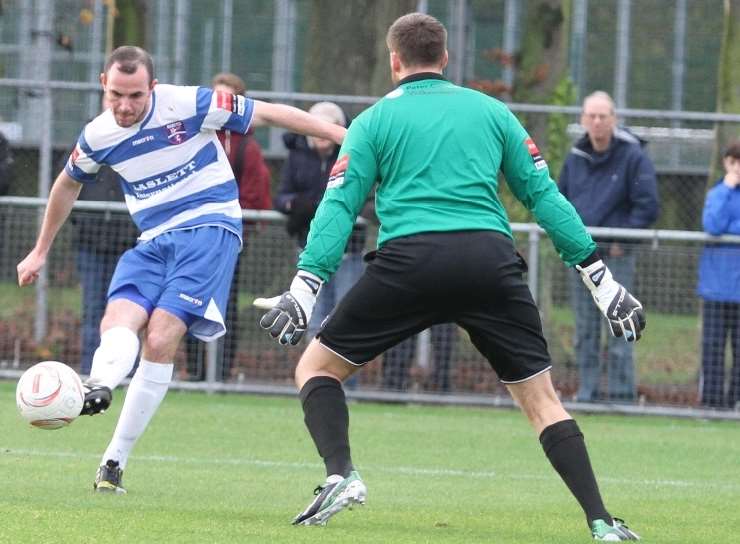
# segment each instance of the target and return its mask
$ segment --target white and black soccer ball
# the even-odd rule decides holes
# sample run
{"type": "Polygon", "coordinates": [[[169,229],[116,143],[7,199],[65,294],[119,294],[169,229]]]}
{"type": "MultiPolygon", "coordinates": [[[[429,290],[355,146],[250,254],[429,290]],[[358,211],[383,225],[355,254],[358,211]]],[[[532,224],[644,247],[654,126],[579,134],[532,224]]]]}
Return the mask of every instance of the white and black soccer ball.
{"type": "Polygon", "coordinates": [[[21,377],[16,388],[16,400],[21,416],[33,426],[42,429],[57,429],[68,425],[80,415],[84,401],[84,393],[81,379],[73,369],[63,363],[55,361],[44,361],[31,366],[21,377]]]}

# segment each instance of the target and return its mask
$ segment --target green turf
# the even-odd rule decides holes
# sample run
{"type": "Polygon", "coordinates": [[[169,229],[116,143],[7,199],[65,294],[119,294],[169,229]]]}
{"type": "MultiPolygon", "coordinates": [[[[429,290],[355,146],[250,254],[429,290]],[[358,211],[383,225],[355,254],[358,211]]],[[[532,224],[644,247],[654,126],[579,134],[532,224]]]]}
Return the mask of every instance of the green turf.
{"type": "MultiPolygon", "coordinates": [[[[0,543],[23,543],[300,543],[307,542],[368,543],[573,543],[590,541],[580,509],[552,470],[521,414],[506,410],[353,403],[350,407],[355,462],[369,487],[368,505],[339,515],[324,528],[290,527],[289,520],[309,502],[313,487],[323,479],[323,469],[303,425],[297,399],[171,392],[132,456],[124,478],[128,496],[97,496],[90,489],[99,458],[117,418],[117,408],[104,415],[83,419],[60,431],[36,430],[21,422],[14,405],[13,384],[0,382],[0,543]]],[[[740,428],[737,423],[607,416],[579,416],[610,511],[622,517],[649,542],[729,543],[737,532],[737,505],[740,498],[740,428]]]]}

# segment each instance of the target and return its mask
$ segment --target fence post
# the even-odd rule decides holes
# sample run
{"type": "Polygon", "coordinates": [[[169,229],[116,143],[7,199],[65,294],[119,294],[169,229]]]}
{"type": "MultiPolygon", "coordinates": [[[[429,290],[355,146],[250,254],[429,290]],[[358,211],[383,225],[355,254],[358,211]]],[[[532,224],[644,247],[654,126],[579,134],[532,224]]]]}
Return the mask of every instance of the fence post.
{"type": "Polygon", "coordinates": [[[205,361],[206,369],[205,376],[207,384],[207,391],[212,392],[217,380],[216,380],[217,358],[218,360],[219,345],[220,341],[218,340],[206,343],[205,354],[205,361]]]}
{"type": "Polygon", "coordinates": [[[631,0],[618,0],[617,7],[617,41],[615,65],[614,100],[616,104],[617,108],[626,108],[628,100],[627,96],[630,61],[630,36],[631,0]]]}
{"type": "Polygon", "coordinates": [[[233,20],[233,4],[232,0],[224,0],[222,18],[223,16],[223,25],[221,29],[221,72],[231,72],[231,52],[232,42],[233,20]]]}
{"type": "Polygon", "coordinates": [[[450,60],[448,64],[447,71],[451,80],[458,85],[462,84],[465,76],[466,38],[467,4],[467,0],[448,0],[447,5],[448,15],[450,20],[448,24],[448,41],[451,45],[450,60]]]}
{"type": "MultiPolygon", "coordinates": [[[[687,7],[686,0],[678,0],[676,4],[676,9],[674,29],[674,40],[672,70],[672,109],[679,110],[683,108],[684,85],[684,78],[686,65],[685,50],[687,7]]],[[[679,167],[680,161],[680,147],[677,141],[673,140],[670,143],[670,166],[675,169],[679,167]]],[[[677,129],[681,127],[682,123],[677,120],[673,120],[671,126],[677,129]]]]}
{"type": "Polygon", "coordinates": [[[538,287],[539,281],[539,256],[540,234],[538,225],[530,223],[528,233],[528,267],[529,271],[527,276],[529,288],[532,294],[535,304],[537,304],[539,299],[538,287]]]}
{"type": "MultiPolygon", "coordinates": [[[[36,28],[32,29],[33,43],[33,48],[36,53],[34,79],[38,80],[38,85],[40,96],[40,124],[38,193],[41,198],[48,197],[51,182],[51,178],[53,111],[50,84],[50,74],[52,43],[52,22],[54,18],[54,2],[50,0],[38,0],[38,16],[36,20],[36,28]]],[[[36,312],[34,326],[34,338],[36,342],[41,342],[47,333],[48,325],[47,315],[48,267],[43,267],[40,271],[36,291],[36,312]]],[[[43,209],[40,209],[38,217],[39,229],[43,218],[43,209]]]]}
{"type": "MultiPolygon", "coordinates": [[[[295,70],[296,28],[297,14],[294,0],[276,0],[275,5],[275,20],[273,34],[273,55],[272,90],[288,92],[293,91],[293,74],[295,70]]],[[[269,130],[269,150],[273,153],[283,149],[282,134],[286,131],[272,126],[269,130]]]]}

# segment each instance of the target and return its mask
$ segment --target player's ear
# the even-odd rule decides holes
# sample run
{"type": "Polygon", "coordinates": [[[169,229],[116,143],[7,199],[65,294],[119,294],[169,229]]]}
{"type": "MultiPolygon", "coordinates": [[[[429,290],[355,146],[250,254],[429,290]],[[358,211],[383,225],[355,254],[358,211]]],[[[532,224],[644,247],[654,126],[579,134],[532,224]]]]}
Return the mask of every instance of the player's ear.
{"type": "Polygon", "coordinates": [[[445,50],[442,60],[441,65],[441,70],[444,70],[446,67],[448,63],[449,57],[448,52],[449,51],[445,50]]]}
{"type": "Polygon", "coordinates": [[[154,89],[154,87],[158,84],[158,80],[156,78],[154,79],[153,79],[150,85],[149,89],[150,91],[154,89]]]}
{"type": "Polygon", "coordinates": [[[399,55],[395,51],[391,50],[390,53],[390,64],[392,72],[399,72],[401,69],[401,63],[399,55]]]}
{"type": "Polygon", "coordinates": [[[102,86],[105,88],[107,83],[107,75],[104,71],[103,73],[100,73],[99,79],[102,86]]]}

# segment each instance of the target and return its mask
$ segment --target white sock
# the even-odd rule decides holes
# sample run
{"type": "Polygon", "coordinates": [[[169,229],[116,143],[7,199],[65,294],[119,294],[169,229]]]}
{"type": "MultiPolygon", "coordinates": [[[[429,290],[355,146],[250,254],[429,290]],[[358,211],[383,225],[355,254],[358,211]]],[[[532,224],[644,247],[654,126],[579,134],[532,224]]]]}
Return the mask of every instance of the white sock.
{"type": "Polygon", "coordinates": [[[101,342],[94,355],[89,379],[87,381],[92,384],[106,386],[112,390],[119,385],[124,378],[131,372],[139,353],[140,343],[137,335],[131,329],[121,326],[117,326],[104,331],[101,336],[101,342]]]}
{"type": "Polygon", "coordinates": [[[158,408],[167,391],[172,379],[174,364],[153,363],[142,359],[136,372],[130,383],[113,437],[103,456],[101,465],[110,460],[118,461],[121,469],[125,468],[128,457],[138,439],[143,433],[152,417],[158,408]]]}

